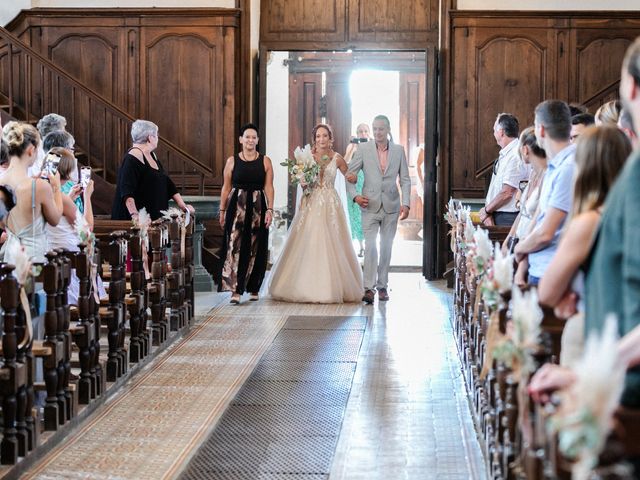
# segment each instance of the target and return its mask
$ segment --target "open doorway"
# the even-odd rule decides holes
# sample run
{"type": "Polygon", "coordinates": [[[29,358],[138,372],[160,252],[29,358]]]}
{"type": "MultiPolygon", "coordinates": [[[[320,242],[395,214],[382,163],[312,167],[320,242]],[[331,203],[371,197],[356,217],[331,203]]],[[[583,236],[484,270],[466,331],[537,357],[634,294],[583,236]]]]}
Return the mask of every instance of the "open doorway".
{"type": "MultiPolygon", "coordinates": [[[[321,122],[330,124],[334,132],[334,149],[344,155],[350,141],[355,136],[357,124],[364,123],[369,125],[376,114],[383,114],[390,117],[393,140],[404,147],[408,162],[412,185],[410,217],[399,224],[391,264],[394,269],[423,269],[423,175],[419,175],[417,163],[420,149],[424,145],[425,119],[425,89],[426,69],[425,52],[301,52],[269,51],[266,67],[266,132],[266,153],[271,156],[275,166],[274,184],[276,193],[274,207],[290,218],[295,210],[296,190],[290,186],[286,169],[277,165],[284,159],[291,156],[294,148],[310,143],[312,126],[321,122]]],[[[354,249],[359,250],[358,240],[354,238],[354,249]]]]}

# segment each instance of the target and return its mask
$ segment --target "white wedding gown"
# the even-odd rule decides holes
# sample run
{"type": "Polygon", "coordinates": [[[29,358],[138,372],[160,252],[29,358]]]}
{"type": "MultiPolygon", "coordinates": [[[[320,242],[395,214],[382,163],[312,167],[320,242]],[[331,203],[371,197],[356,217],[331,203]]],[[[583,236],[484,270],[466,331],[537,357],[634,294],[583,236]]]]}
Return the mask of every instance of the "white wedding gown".
{"type": "Polygon", "coordinates": [[[334,187],[334,183],[337,169],[335,156],[321,171],[319,185],[313,188],[309,195],[304,195],[290,228],[288,237],[278,260],[272,269],[269,285],[269,292],[274,299],[283,301],[301,303],[340,303],[361,301],[363,293],[362,271],[353,248],[350,232],[342,204],[334,187]]]}

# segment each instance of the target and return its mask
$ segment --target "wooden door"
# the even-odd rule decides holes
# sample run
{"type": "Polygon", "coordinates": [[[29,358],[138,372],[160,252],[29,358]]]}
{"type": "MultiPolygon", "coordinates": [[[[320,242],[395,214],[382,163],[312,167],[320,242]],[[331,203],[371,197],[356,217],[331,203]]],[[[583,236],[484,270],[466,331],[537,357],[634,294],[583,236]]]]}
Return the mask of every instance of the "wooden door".
{"type": "Polygon", "coordinates": [[[326,107],[326,123],[330,125],[333,131],[333,150],[344,155],[351,136],[351,103],[349,87],[349,83],[351,71],[341,71],[339,72],[326,72],[326,85],[325,89],[326,93],[323,102],[326,107]]]}
{"type": "Polygon", "coordinates": [[[407,158],[411,180],[410,215],[404,225],[414,224],[413,229],[418,228],[410,233],[415,236],[422,226],[423,214],[423,207],[424,185],[421,185],[417,169],[417,161],[420,148],[424,146],[425,118],[425,73],[406,73],[400,72],[400,130],[399,143],[404,146],[407,158]]]}
{"type": "MultiPolygon", "coordinates": [[[[291,158],[296,147],[311,144],[311,133],[314,126],[321,121],[320,103],[322,96],[322,73],[317,71],[312,73],[292,73],[289,77],[289,94],[290,98],[289,119],[289,153],[291,158]]],[[[290,185],[288,191],[288,217],[292,219],[295,212],[296,196],[296,189],[290,185]]]]}

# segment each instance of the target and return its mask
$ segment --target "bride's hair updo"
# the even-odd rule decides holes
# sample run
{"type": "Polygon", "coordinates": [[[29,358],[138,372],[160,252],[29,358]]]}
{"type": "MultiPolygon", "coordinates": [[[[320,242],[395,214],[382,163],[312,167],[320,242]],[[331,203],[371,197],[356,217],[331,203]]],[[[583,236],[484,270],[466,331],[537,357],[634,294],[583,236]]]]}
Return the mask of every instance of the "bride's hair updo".
{"type": "Polygon", "coordinates": [[[333,142],[333,133],[331,127],[327,124],[320,123],[313,127],[312,132],[312,146],[316,147],[315,146],[315,141],[316,135],[319,129],[322,128],[326,129],[329,135],[329,139],[333,142]]]}
{"type": "Polygon", "coordinates": [[[13,121],[6,124],[3,129],[3,139],[6,143],[8,147],[8,152],[10,157],[14,156],[19,157],[23,155],[30,144],[37,148],[40,141],[39,134],[36,128],[30,124],[22,122],[17,122],[13,121]]]}

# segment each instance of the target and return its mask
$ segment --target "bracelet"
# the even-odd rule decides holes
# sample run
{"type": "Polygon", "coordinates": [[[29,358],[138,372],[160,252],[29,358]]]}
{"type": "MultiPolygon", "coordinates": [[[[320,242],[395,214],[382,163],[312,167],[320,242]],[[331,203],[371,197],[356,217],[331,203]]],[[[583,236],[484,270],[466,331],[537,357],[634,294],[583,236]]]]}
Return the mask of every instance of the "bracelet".
{"type": "Polygon", "coordinates": [[[220,209],[219,212],[220,213],[226,212],[226,210],[222,209],[220,209]]]}
{"type": "Polygon", "coordinates": [[[266,211],[271,211],[273,214],[273,209],[271,208],[267,208],[266,211]]]}

